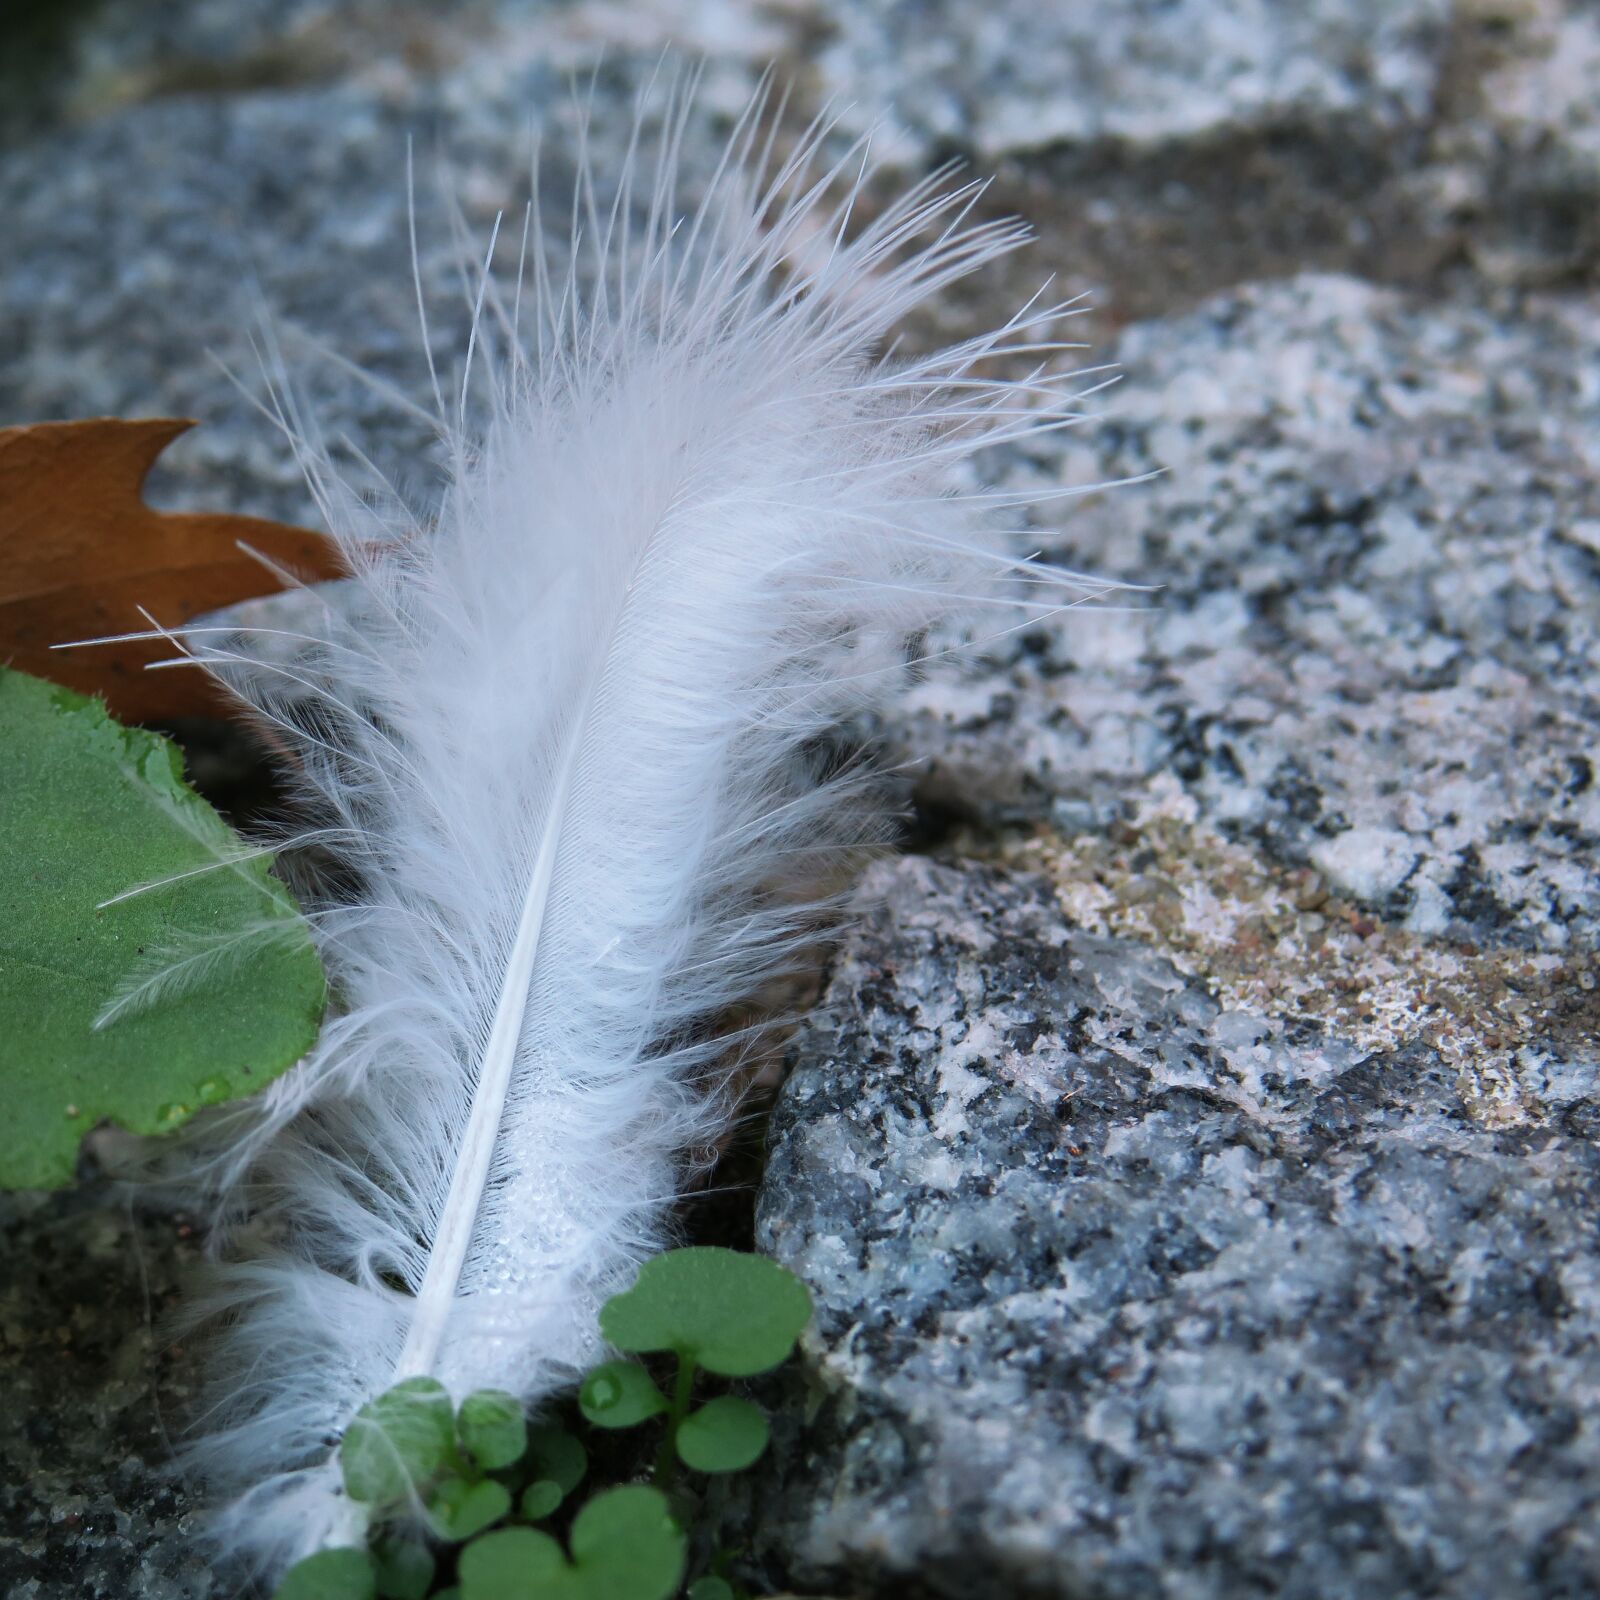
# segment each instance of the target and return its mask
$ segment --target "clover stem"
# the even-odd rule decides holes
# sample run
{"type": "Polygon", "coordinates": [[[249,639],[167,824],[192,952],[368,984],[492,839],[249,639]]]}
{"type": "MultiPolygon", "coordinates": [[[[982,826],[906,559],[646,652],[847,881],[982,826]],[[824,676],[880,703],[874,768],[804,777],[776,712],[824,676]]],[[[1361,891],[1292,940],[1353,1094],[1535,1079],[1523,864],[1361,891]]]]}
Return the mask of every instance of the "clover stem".
{"type": "Polygon", "coordinates": [[[667,1425],[658,1452],[653,1478],[656,1487],[669,1496],[675,1486],[679,1461],[676,1445],[678,1430],[688,1414],[696,1368],[693,1357],[685,1351],[679,1351],[673,1391],[667,1416],[667,1425]]]}

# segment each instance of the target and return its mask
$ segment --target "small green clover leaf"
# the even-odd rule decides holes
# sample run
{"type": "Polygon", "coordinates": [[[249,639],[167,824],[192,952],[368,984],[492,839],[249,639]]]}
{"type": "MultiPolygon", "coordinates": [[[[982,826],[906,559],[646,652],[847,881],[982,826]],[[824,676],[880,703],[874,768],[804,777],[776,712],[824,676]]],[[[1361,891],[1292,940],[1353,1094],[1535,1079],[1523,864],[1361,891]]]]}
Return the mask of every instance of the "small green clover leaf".
{"type": "Polygon", "coordinates": [[[526,1424],[522,1404],[517,1398],[503,1391],[481,1390],[468,1395],[460,1407],[458,1426],[463,1447],[482,1469],[491,1471],[510,1466],[522,1456],[526,1443],[526,1424]]]}
{"type": "MultiPolygon", "coordinates": [[[[435,1558],[399,1506],[425,1506],[427,1535],[464,1546],[442,1559],[455,1564],[455,1582],[433,1592],[432,1600],[671,1600],[683,1584],[688,1540],[674,1512],[677,1477],[683,1465],[707,1473],[735,1472],[753,1463],[770,1443],[767,1417],[747,1399],[724,1395],[692,1409],[699,1370],[735,1377],[765,1371],[787,1357],[811,1313],[810,1296],[792,1273],[763,1258],[700,1247],[666,1253],[645,1265],[632,1288],[607,1302],[599,1318],[604,1336],[624,1351],[673,1353],[677,1367],[669,1396],[637,1360],[610,1361],[589,1374],[578,1393],[579,1410],[592,1426],[620,1430],[660,1416],[653,1485],[633,1484],[595,1494],[572,1521],[565,1546],[549,1533],[526,1525],[488,1530],[511,1513],[515,1485],[524,1522],[539,1522],[556,1514],[589,1470],[585,1446],[559,1425],[528,1427],[520,1400],[500,1390],[474,1391],[456,1412],[443,1386],[428,1377],[408,1380],[363,1406],[340,1445],[340,1461],[349,1494],[377,1509],[371,1553],[330,1550],[287,1576],[284,1600],[424,1600],[437,1576],[435,1558]]],[[[689,1589],[689,1600],[741,1600],[745,1592],[724,1575],[725,1554],[689,1589]]]]}
{"type": "Polygon", "coordinates": [[[530,1430],[524,1460],[531,1477],[520,1502],[521,1515],[528,1521],[538,1521],[551,1515],[582,1479],[587,1468],[587,1454],[581,1442],[560,1427],[547,1425],[530,1430]]]}
{"type": "Polygon", "coordinates": [[[493,1480],[472,1481],[450,1477],[440,1484],[433,1494],[428,1507],[429,1521],[438,1537],[458,1542],[468,1540],[505,1516],[511,1508],[511,1495],[505,1486],[493,1480]]]}
{"type": "Polygon", "coordinates": [[[435,1574],[435,1560],[424,1544],[412,1539],[398,1538],[381,1542],[374,1554],[377,1572],[377,1594],[385,1600],[426,1600],[435,1574]]]}
{"type": "Polygon", "coordinates": [[[534,1529],[516,1528],[494,1532],[466,1546],[460,1561],[462,1600],[669,1600],[681,1584],[688,1539],[672,1516],[665,1496],[649,1487],[634,1485],[608,1490],[587,1502],[572,1525],[570,1564],[555,1539],[534,1529]]]}
{"type": "Polygon", "coordinates": [[[564,1495],[571,1493],[582,1479],[587,1468],[587,1452],[580,1441],[560,1427],[548,1425],[529,1430],[526,1460],[536,1478],[550,1480],[558,1486],[564,1495]]]}
{"type": "Polygon", "coordinates": [[[689,1468],[708,1473],[735,1472],[749,1466],[761,1455],[768,1442],[769,1430],[765,1414],[750,1401],[735,1396],[723,1396],[711,1400],[683,1420],[676,1432],[675,1441],[679,1457],[689,1468]]]}
{"type": "Polygon", "coordinates": [[[565,1496],[559,1484],[550,1479],[539,1479],[530,1484],[524,1492],[520,1502],[520,1511],[523,1518],[530,1522],[542,1520],[557,1511],[565,1496]]]}
{"type": "Polygon", "coordinates": [[[377,1594],[376,1579],[372,1562],[365,1551],[352,1548],[335,1548],[318,1552],[300,1561],[288,1570],[274,1594],[274,1600],[374,1600],[377,1594]]]}
{"type": "Polygon", "coordinates": [[[669,1410],[669,1403],[644,1368],[633,1362],[620,1361],[607,1363],[591,1371],[579,1390],[579,1406],[585,1418],[594,1425],[609,1429],[630,1427],[669,1410]]]}
{"type": "Polygon", "coordinates": [[[431,1378],[419,1377],[403,1381],[363,1406],[346,1430],[339,1453],[345,1488],[353,1499],[376,1506],[396,1502],[433,1478],[448,1460],[454,1448],[455,1424],[453,1407],[444,1386],[431,1378]]]}
{"type": "Polygon", "coordinates": [[[652,1487],[632,1485],[606,1491],[587,1502],[573,1523],[569,1541],[576,1574],[586,1582],[576,1593],[588,1600],[669,1600],[681,1583],[687,1552],[687,1538],[672,1513],[666,1497],[652,1487]]]}
{"type": "Polygon", "coordinates": [[[611,1344],[632,1354],[672,1350],[709,1372],[732,1377],[749,1376],[773,1368],[786,1359],[811,1315],[810,1296],[802,1283],[782,1266],[764,1257],[713,1247],[692,1247],[669,1252],[645,1262],[632,1289],[609,1299],[600,1313],[601,1332],[611,1344]]]}
{"type": "Polygon", "coordinates": [[[462,1552],[458,1567],[462,1600],[541,1600],[560,1593],[559,1587],[569,1573],[560,1544],[549,1535],[532,1529],[518,1527],[496,1531],[473,1541],[462,1552]]]}

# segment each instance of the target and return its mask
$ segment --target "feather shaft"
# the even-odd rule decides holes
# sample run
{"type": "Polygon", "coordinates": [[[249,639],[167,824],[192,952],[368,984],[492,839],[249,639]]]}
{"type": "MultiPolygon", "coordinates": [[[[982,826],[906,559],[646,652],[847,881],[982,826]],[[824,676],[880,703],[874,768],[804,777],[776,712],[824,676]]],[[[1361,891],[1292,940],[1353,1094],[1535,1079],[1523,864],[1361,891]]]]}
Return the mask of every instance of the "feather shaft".
{"type": "Polygon", "coordinates": [[[549,818],[541,839],[484,1053],[460,1150],[402,1352],[396,1362],[395,1381],[433,1373],[490,1174],[523,1025],[554,871],[557,847],[582,725],[569,742],[549,818]]]}

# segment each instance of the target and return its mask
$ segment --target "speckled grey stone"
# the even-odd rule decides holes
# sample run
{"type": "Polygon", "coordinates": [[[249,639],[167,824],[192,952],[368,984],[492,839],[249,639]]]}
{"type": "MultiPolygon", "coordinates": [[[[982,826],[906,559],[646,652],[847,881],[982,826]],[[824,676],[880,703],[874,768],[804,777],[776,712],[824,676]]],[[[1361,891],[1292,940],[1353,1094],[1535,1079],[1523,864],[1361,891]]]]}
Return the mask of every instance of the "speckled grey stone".
{"type": "Polygon", "coordinates": [[[1592,280],[1600,249],[1600,7],[1591,0],[1532,0],[1512,8],[1484,7],[1480,12],[1476,68],[1458,76],[1458,116],[1439,128],[1433,143],[1438,165],[1430,203],[1463,221],[1475,265],[1495,279],[1536,283],[1583,276],[1592,280]],[[1497,21],[1496,37],[1484,37],[1497,21]]]}
{"type": "MultiPolygon", "coordinates": [[[[363,43],[387,12],[307,1],[274,34],[267,7],[253,8],[228,61],[249,60],[267,38],[296,67],[269,91],[247,92],[227,77],[170,85],[141,76],[167,40],[182,60],[209,60],[223,46],[217,4],[186,4],[126,38],[105,17],[85,53],[118,82],[132,74],[134,103],[99,109],[0,152],[0,198],[9,236],[0,301],[0,423],[102,414],[199,416],[206,424],[168,451],[152,484],[152,499],[169,506],[226,506],[305,523],[318,517],[291,453],[259,405],[266,388],[261,336],[269,322],[301,400],[330,436],[353,439],[397,486],[426,506],[440,479],[430,424],[412,408],[434,408],[412,283],[406,176],[408,142],[416,149],[416,227],[434,358],[446,392],[457,393],[472,311],[461,273],[476,273],[497,216],[505,216],[498,265],[514,270],[536,131],[543,140],[545,203],[554,216],[569,208],[581,110],[566,73],[584,58],[559,30],[564,8],[525,4],[405,15],[430,41],[414,60],[396,57],[397,39],[364,54],[363,43]],[[303,63],[318,40],[340,44],[326,74],[303,63]]],[[[619,170],[638,98],[660,69],[658,47],[647,55],[617,51],[586,86],[594,159],[601,174],[619,170]]],[[[740,56],[707,73],[704,107],[685,144],[686,193],[713,168],[734,109],[754,90],[760,67],[740,56]]]]}
{"type": "Polygon", "coordinates": [[[1426,936],[1494,937],[1559,951],[1600,928],[1600,794],[1593,763],[1600,699],[1600,376],[1585,355],[1600,343],[1600,314],[1588,298],[1529,302],[1513,318],[1484,308],[1434,307],[1345,278],[1309,277],[1218,297],[1192,315],[1134,327],[1108,352],[1127,373],[1112,417],[1084,432],[1079,450],[1040,452],[1015,478],[1090,482],[1164,473],[1065,512],[1051,551],[1116,578],[1160,584],[1144,615],[1065,615],[966,672],[963,682],[929,680],[909,748],[927,761],[926,793],[977,816],[1052,815],[1070,828],[1176,779],[1203,819],[1291,864],[1316,866],[1336,887],[1426,936]]]}
{"type": "Polygon", "coordinates": [[[1136,146],[1162,146],[1197,137],[1216,138],[1235,128],[1358,119],[1369,130],[1421,121],[1432,109],[1452,7],[1447,0],[1319,0],[1288,7],[1264,3],[1219,5],[1210,0],[1143,0],[1113,7],[1052,6],[1014,0],[974,7],[959,0],[839,0],[824,7],[837,29],[819,57],[827,88],[853,105],[858,120],[887,116],[893,129],[926,142],[971,148],[987,158],[1059,145],[1117,141],[1136,146]]]}
{"type": "Polygon", "coordinates": [[[1287,1027],[1226,1006],[1145,945],[1082,932],[1043,876],[909,858],[869,874],[865,920],[835,964],[822,1018],[803,1031],[774,1122],[757,1240],[810,1283],[819,1312],[781,1410],[785,1429],[749,1494],[753,1548],[794,1583],[901,1596],[1011,1595],[1096,1600],[1584,1596],[1599,1582],[1600,1273],[1592,1226],[1600,1196],[1592,1057],[1556,1071],[1540,1126],[1499,1132],[1474,1120],[1440,1057],[1424,1048],[1374,1055],[1308,1020],[1287,1027]]]}
{"type": "Polygon", "coordinates": [[[924,758],[923,803],[969,824],[944,843],[951,867],[913,860],[878,875],[885,901],[834,969],[830,1022],[803,1035],[775,1127],[760,1237],[820,1289],[823,1310],[805,1374],[817,1420],[758,1484],[757,1535],[778,1567],[807,1581],[902,1582],[907,1593],[1129,1596],[1584,1595],[1600,1580],[1592,1350],[1597,1036],[1594,732],[1597,712],[1596,382],[1576,353],[1593,345],[1596,313],[1584,299],[1487,309],[1429,307],[1348,279],[1307,278],[1236,293],[1123,336],[1128,386],[1109,425],[1017,472],[1090,480],[1169,468],[1155,483],[1111,491],[1065,519],[1056,551],[1163,589],[1150,616],[1063,617],[951,680],[930,677],[909,747],[924,758]]]}
{"type": "Polygon", "coordinates": [[[878,125],[879,144],[914,169],[945,155],[967,156],[998,176],[994,199],[1034,217],[1069,283],[1098,290],[1118,318],[1145,317],[1236,282],[1318,267],[1406,285],[1456,279],[1463,261],[1493,280],[1531,284],[1594,279],[1600,264],[1600,11],[1591,0],[1521,0],[1513,6],[1466,0],[1343,0],[1285,5],[1159,0],[1107,7],[951,0],[822,0],[815,73],[853,126],[878,125]]]}

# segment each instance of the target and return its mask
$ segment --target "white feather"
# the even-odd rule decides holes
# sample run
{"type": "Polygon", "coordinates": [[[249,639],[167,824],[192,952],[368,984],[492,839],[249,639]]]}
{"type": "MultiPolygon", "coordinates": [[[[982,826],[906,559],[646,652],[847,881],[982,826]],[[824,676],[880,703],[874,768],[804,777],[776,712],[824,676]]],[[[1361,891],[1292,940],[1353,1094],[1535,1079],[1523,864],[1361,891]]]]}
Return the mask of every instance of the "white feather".
{"type": "Polygon", "coordinates": [[[485,287],[474,332],[488,420],[446,426],[452,473],[432,525],[372,510],[345,486],[292,404],[286,419],[359,593],[287,668],[244,636],[189,635],[187,647],[291,737],[301,758],[311,823],[359,888],[321,907],[314,922],[338,1003],[312,1056],[230,1121],[232,1207],[250,1220],[213,1292],[230,1326],[208,1463],[237,1490],[224,1537],[266,1567],[361,1530],[340,1492],[332,1449],[357,1407],[404,1376],[434,1374],[456,1395],[493,1385],[537,1402],[598,1356],[597,1309],[664,1240],[669,1207],[733,1105],[717,1021],[783,966],[813,926],[796,883],[863,832],[860,780],[818,777],[817,741],[892,689],[913,636],[968,603],[1018,605],[1023,620],[1104,590],[1004,553],[1003,513],[1035,497],[957,490],[962,464],[984,448],[1068,424],[1086,377],[1038,370],[1017,383],[979,376],[979,363],[1010,350],[1049,358],[1056,308],[1030,307],[1005,326],[933,357],[895,362],[878,353],[907,311],[1025,239],[1020,224],[968,221],[977,189],[931,178],[851,234],[868,173],[862,147],[825,162],[828,129],[815,126],[784,161],[769,158],[760,101],[742,119],[704,202],[681,216],[674,197],[686,95],[672,109],[653,165],[634,148],[605,214],[584,171],[574,261],[557,275],[538,234],[510,311],[485,287]]]}

